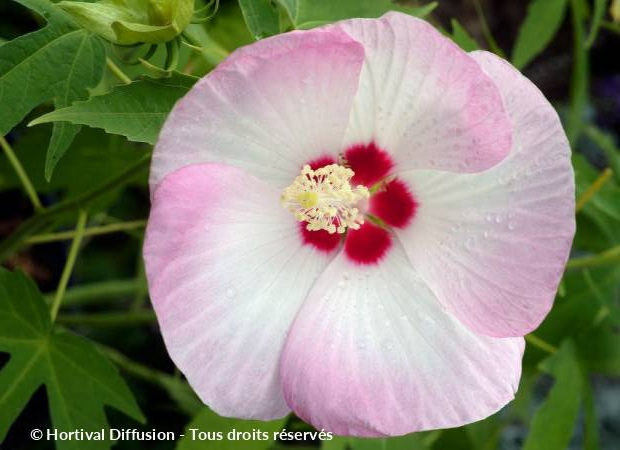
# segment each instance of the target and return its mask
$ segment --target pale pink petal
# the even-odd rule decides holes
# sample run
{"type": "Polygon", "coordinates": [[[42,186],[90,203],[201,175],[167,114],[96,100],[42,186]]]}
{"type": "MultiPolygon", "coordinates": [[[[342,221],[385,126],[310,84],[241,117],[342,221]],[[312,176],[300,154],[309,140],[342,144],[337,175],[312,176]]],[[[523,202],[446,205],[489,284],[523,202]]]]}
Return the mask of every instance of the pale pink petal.
{"type": "Polygon", "coordinates": [[[491,80],[468,54],[464,52],[425,21],[401,13],[389,13],[378,20],[356,19],[337,25],[363,44],[366,57],[345,143],[351,145],[375,141],[379,147],[392,154],[399,170],[431,168],[459,172],[476,172],[491,167],[503,159],[510,151],[511,125],[505,112],[499,92],[491,80]]]}
{"type": "Polygon", "coordinates": [[[280,191],[237,168],[223,165],[206,164],[186,167],[167,176],[156,191],[147,230],[144,253],[151,297],[169,354],[203,401],[221,415],[248,418],[270,419],[283,416],[289,411],[282,394],[277,371],[278,359],[290,324],[316,278],[329,259],[325,253],[303,245],[298,225],[290,213],[279,205],[280,191]]]}
{"type": "Polygon", "coordinates": [[[342,31],[334,29],[289,33],[262,41],[232,54],[224,63],[200,81],[174,108],[164,126],[154,152],[150,181],[153,189],[169,173],[189,164],[212,162],[235,165],[279,187],[288,185],[304,164],[328,152],[340,151],[363,60],[363,48],[342,31]]]}
{"type": "Polygon", "coordinates": [[[408,228],[398,232],[411,262],[445,307],[476,332],[493,336],[521,336],[536,328],[550,309],[568,257],[575,229],[574,208],[574,184],[569,145],[556,112],[536,87],[505,61],[489,53],[477,52],[472,55],[499,86],[515,128],[513,149],[508,158],[487,172],[473,175],[456,174],[428,171],[415,171],[399,174],[399,178],[407,182],[418,204],[416,216],[408,228]]]}
{"type": "Polygon", "coordinates": [[[396,245],[381,264],[363,269],[349,262],[342,253],[334,259],[318,280],[292,326],[281,360],[281,378],[286,400],[295,413],[318,429],[324,428],[337,434],[365,436],[399,435],[416,431],[457,426],[481,419],[495,412],[512,399],[518,386],[524,342],[522,338],[499,339],[475,335],[455,318],[441,310],[436,299],[409,264],[401,246],[396,245]]]}

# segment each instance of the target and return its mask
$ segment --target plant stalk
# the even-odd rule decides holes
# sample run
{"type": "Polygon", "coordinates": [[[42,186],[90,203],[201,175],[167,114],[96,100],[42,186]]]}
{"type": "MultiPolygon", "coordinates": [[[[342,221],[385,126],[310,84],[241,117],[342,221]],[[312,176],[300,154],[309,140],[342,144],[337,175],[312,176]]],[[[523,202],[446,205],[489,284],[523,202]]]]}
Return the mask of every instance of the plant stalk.
{"type": "Polygon", "coordinates": [[[59,283],[55,296],[52,302],[50,314],[51,314],[51,322],[55,321],[65,292],[78,255],[80,245],[82,240],[88,213],[82,209],[79,213],[76,228],[76,233],[70,248],[69,252],[59,283]]]}
{"type": "Polygon", "coordinates": [[[0,145],[4,151],[10,163],[15,171],[35,210],[36,211],[40,211],[44,209],[34,187],[14,151],[4,136],[0,136],[0,145]]]}

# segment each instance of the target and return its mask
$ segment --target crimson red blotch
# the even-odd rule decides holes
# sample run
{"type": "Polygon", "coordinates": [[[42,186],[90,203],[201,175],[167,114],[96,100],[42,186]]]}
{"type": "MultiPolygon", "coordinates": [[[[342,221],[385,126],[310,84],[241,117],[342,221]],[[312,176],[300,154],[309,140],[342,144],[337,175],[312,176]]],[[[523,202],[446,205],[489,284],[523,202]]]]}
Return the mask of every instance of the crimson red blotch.
{"type": "Polygon", "coordinates": [[[389,154],[380,148],[373,142],[366,144],[359,144],[351,146],[344,153],[346,164],[356,173],[352,179],[352,183],[356,185],[363,185],[370,187],[388,175],[394,166],[394,164],[389,154]]]}
{"type": "Polygon", "coordinates": [[[370,213],[378,217],[387,224],[394,227],[402,228],[408,225],[414,217],[418,205],[406,184],[402,181],[398,179],[394,179],[381,188],[380,190],[371,196],[369,209],[370,213]]]}
{"type": "Polygon", "coordinates": [[[345,239],[344,250],[345,254],[354,262],[363,265],[376,264],[383,258],[391,246],[392,240],[390,233],[386,230],[368,221],[367,221],[357,230],[349,229],[345,239]]]}

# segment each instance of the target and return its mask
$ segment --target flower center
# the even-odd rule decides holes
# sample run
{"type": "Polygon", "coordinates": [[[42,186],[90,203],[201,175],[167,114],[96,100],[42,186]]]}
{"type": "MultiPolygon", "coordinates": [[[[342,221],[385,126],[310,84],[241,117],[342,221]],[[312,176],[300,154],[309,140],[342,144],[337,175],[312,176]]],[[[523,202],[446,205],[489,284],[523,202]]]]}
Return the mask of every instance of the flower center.
{"type": "Polygon", "coordinates": [[[314,170],[308,165],[304,166],[291,185],[284,189],[281,198],[282,206],[292,212],[296,219],[302,222],[307,222],[306,228],[310,231],[325,230],[331,234],[338,233],[342,234],[349,228],[356,230],[364,223],[364,219],[356,205],[362,200],[367,199],[370,195],[368,189],[364,186],[351,187],[350,181],[354,174],[352,170],[337,164],[331,164],[314,170]]]}

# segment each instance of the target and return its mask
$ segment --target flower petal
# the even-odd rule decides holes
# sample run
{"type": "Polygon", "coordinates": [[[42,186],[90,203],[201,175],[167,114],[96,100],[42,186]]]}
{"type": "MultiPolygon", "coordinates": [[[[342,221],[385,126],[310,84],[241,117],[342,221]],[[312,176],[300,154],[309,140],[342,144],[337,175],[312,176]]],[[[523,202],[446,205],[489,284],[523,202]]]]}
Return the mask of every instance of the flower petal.
{"type": "Polygon", "coordinates": [[[344,147],[375,141],[379,147],[392,153],[399,170],[432,168],[458,172],[475,172],[489,168],[501,161],[510,151],[511,125],[504,110],[498,89],[470,56],[426,22],[401,13],[389,13],[377,20],[356,19],[337,25],[363,44],[366,57],[344,147]]]}
{"type": "Polygon", "coordinates": [[[459,426],[489,416],[512,399],[518,386],[524,342],[522,338],[499,339],[475,335],[456,319],[440,309],[438,302],[411,267],[401,246],[396,246],[380,265],[359,269],[342,254],[336,257],[317,281],[291,328],[281,360],[281,377],[286,400],[296,414],[319,429],[323,428],[337,434],[367,436],[398,435],[421,430],[459,426]]]}
{"type": "Polygon", "coordinates": [[[167,176],[156,191],[147,230],[144,253],[151,297],[169,354],[203,401],[221,415],[248,418],[270,419],[284,416],[289,410],[283,399],[277,371],[279,356],[290,325],[313,283],[329,259],[325,254],[301,242],[298,225],[289,212],[280,207],[278,190],[232,166],[206,164],[189,166],[167,176]]]}
{"type": "Polygon", "coordinates": [[[174,108],[164,126],[154,153],[150,181],[153,188],[169,173],[189,164],[212,162],[235,165],[279,187],[288,185],[304,164],[327,152],[336,153],[340,150],[363,61],[363,48],[342,31],[333,29],[288,33],[261,41],[234,53],[220,66],[200,81],[174,108]]]}
{"type": "Polygon", "coordinates": [[[521,336],[536,328],[550,310],[570,249],[575,230],[574,207],[574,179],[570,159],[570,148],[556,112],[536,87],[509,64],[490,53],[477,52],[472,55],[499,86],[515,128],[513,150],[508,158],[487,172],[471,175],[416,170],[398,175],[410,185],[419,204],[415,218],[407,229],[398,232],[411,262],[445,307],[476,332],[493,336],[521,336]]]}

